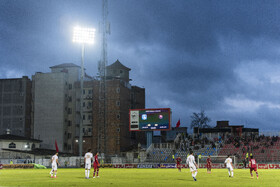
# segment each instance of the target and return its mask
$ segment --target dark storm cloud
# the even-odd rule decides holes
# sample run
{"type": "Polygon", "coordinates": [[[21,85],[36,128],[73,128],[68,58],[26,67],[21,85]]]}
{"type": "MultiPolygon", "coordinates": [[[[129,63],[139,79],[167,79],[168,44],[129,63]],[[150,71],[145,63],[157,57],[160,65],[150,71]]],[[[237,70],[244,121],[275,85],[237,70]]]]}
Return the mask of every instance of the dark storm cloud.
{"type": "MultiPolygon", "coordinates": [[[[127,10],[116,13],[118,9],[113,10],[117,19],[121,20],[117,26],[116,31],[119,41],[123,41],[121,46],[126,49],[135,48],[135,57],[130,66],[138,67],[137,63],[144,63],[141,67],[143,76],[141,77],[147,88],[148,106],[172,106],[176,117],[174,121],[183,116],[188,122],[191,110],[198,111],[202,108],[208,110],[215,120],[225,119],[243,123],[245,117],[236,111],[231,111],[234,115],[229,115],[222,111],[232,107],[225,103],[230,98],[236,98],[230,100],[238,103],[237,96],[241,94],[243,98],[252,102],[261,102],[276,103],[271,99],[279,96],[272,93],[279,91],[277,84],[272,85],[266,81],[262,87],[241,79],[236,71],[242,68],[252,68],[247,64],[252,63],[256,65],[262,60],[267,60],[269,64],[277,63],[279,56],[277,49],[279,45],[279,3],[275,1],[177,1],[142,1],[136,4],[130,1],[126,1],[126,6],[121,7],[127,10]],[[149,59],[142,57],[149,54],[149,59]]],[[[255,76],[263,82],[264,81],[256,68],[251,76],[255,76]]],[[[263,120],[255,120],[254,125],[263,128],[263,120]]],[[[276,127],[278,120],[269,120],[268,125],[276,127]]],[[[247,120],[259,114],[252,110],[252,114],[247,116],[247,120]]],[[[250,80],[249,76],[244,78],[250,80]]],[[[263,71],[270,71],[270,68],[263,71]]],[[[242,108],[239,109],[242,114],[242,108]]]]}
{"type": "MultiPolygon", "coordinates": [[[[246,125],[263,129],[267,127],[279,130],[278,123],[280,119],[277,114],[280,107],[280,75],[279,59],[280,55],[280,17],[279,13],[280,7],[279,1],[230,1],[168,0],[144,0],[138,1],[126,0],[109,1],[109,19],[111,23],[111,34],[108,38],[108,52],[109,65],[118,59],[125,65],[131,68],[132,84],[146,87],[146,107],[171,107],[173,111],[173,124],[180,118],[184,125],[189,125],[191,112],[196,112],[204,108],[212,119],[212,125],[218,120],[228,120],[235,124],[243,124],[247,121],[246,125]]],[[[68,62],[79,64],[80,58],[80,47],[71,42],[71,29],[75,24],[88,25],[98,28],[98,24],[101,19],[101,0],[66,1],[60,0],[40,1],[1,0],[0,5],[0,77],[6,77],[16,75],[31,75],[38,71],[48,72],[48,67],[53,65],[68,62]]],[[[95,75],[97,71],[97,64],[100,54],[100,35],[97,35],[96,45],[86,47],[86,66],[89,74],[95,75]]]]}

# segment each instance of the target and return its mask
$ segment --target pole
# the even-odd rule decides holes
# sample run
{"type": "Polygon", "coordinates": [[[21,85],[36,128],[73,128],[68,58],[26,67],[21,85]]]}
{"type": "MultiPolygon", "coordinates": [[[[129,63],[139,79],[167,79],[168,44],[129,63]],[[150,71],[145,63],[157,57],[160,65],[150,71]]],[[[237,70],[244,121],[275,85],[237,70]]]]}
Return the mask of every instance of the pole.
{"type": "Polygon", "coordinates": [[[153,133],[152,131],[148,131],[146,132],[147,140],[147,150],[149,148],[152,143],[153,133]]]}
{"type": "MultiPolygon", "coordinates": [[[[80,98],[80,126],[79,131],[80,129],[79,134],[79,153],[80,159],[82,159],[83,142],[83,90],[84,74],[84,60],[85,46],[86,45],[82,44],[82,48],[81,65],[81,71],[80,84],[81,86],[80,95],[81,93],[80,98]]],[[[81,165],[81,160],[80,162],[81,165]]]]}

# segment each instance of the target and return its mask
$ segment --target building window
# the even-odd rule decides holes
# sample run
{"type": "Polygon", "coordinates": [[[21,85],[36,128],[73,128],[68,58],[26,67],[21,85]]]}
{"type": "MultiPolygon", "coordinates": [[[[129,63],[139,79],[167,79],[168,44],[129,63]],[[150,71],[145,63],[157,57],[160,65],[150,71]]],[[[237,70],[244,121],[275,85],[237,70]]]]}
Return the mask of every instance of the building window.
{"type": "Polygon", "coordinates": [[[69,119],[68,124],[69,127],[70,125],[71,127],[72,123],[69,119]]]}
{"type": "Polygon", "coordinates": [[[68,108],[68,114],[72,114],[72,109],[70,108],[68,108]]]}
{"type": "Polygon", "coordinates": [[[120,93],[120,88],[118,88],[120,87],[116,88],[116,92],[119,93],[120,93]]]}
{"type": "Polygon", "coordinates": [[[116,105],[119,106],[120,106],[120,101],[116,101],[116,105]]]}
{"type": "Polygon", "coordinates": [[[88,94],[92,94],[92,90],[88,90],[88,94]]]}
{"type": "Polygon", "coordinates": [[[92,118],[92,116],[90,115],[88,115],[88,120],[91,120],[92,118]]]}
{"type": "Polygon", "coordinates": [[[117,114],[117,119],[120,119],[120,114],[117,114]]]}
{"type": "Polygon", "coordinates": [[[69,96],[68,101],[71,102],[72,102],[72,96],[69,96]]]}
{"type": "Polygon", "coordinates": [[[83,102],[83,107],[85,107],[85,102],[83,102]]]}
{"type": "Polygon", "coordinates": [[[30,149],[30,145],[28,141],[25,146],[26,149],[30,149]]]}
{"type": "Polygon", "coordinates": [[[123,72],[123,70],[120,70],[120,74],[124,73],[123,72]]]}
{"type": "Polygon", "coordinates": [[[16,144],[12,142],[12,143],[9,144],[9,148],[16,148],[16,144]]]}
{"type": "Polygon", "coordinates": [[[73,89],[72,88],[72,84],[69,84],[69,90],[73,89]]]}
{"type": "Polygon", "coordinates": [[[86,118],[84,114],[83,116],[83,120],[87,119],[86,118]]]}
{"type": "Polygon", "coordinates": [[[85,89],[83,89],[83,95],[85,95],[85,89]]]}
{"type": "Polygon", "coordinates": [[[71,133],[68,133],[68,139],[72,138],[71,137],[71,133]]]}
{"type": "Polygon", "coordinates": [[[117,128],[117,132],[120,132],[120,128],[117,128]]]}

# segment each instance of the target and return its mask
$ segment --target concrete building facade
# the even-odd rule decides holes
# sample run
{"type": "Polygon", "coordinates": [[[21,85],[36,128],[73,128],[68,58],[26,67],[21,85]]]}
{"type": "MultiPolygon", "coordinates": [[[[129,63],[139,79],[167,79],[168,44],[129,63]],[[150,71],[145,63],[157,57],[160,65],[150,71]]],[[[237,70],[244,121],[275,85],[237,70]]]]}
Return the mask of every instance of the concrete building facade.
{"type": "Polygon", "coordinates": [[[41,147],[48,149],[55,149],[55,139],[57,142],[59,151],[78,154],[80,120],[83,120],[83,152],[86,152],[88,148],[92,148],[94,152],[98,151],[110,155],[117,154],[135,147],[140,143],[145,143],[145,133],[129,132],[129,109],[140,108],[145,108],[145,89],[135,86],[131,86],[129,76],[130,69],[126,67],[117,60],[116,62],[106,68],[107,73],[106,80],[106,100],[105,104],[106,112],[103,112],[104,106],[104,101],[100,94],[100,80],[85,75],[83,91],[81,92],[80,84],[80,67],[74,64],[63,64],[51,67],[51,73],[36,73],[32,78],[33,82],[32,97],[33,106],[32,110],[33,118],[33,138],[42,140],[41,147]],[[80,102],[81,94],[83,98],[82,109],[80,102]],[[83,115],[81,118],[81,110],[83,110],[83,115]],[[104,124],[104,118],[106,122],[106,127],[104,124]]]}
{"type": "Polygon", "coordinates": [[[145,89],[135,86],[131,86],[130,82],[129,73],[130,69],[126,67],[117,60],[111,65],[106,67],[107,74],[106,79],[106,98],[105,105],[106,113],[103,112],[103,101],[99,91],[100,81],[95,79],[93,82],[93,95],[92,126],[92,138],[87,140],[88,144],[85,144],[84,149],[91,148],[94,152],[98,151],[110,155],[120,154],[121,152],[129,150],[135,147],[137,148],[139,142],[145,143],[145,136],[144,132],[134,133],[129,132],[129,109],[136,108],[145,108],[145,89]],[[105,119],[105,126],[104,123],[104,117],[105,119]]]}
{"type": "Polygon", "coordinates": [[[26,75],[21,78],[7,79],[0,79],[0,134],[4,134],[8,128],[11,132],[11,134],[26,137],[31,137],[31,88],[32,84],[30,79],[26,75]]]}
{"type": "Polygon", "coordinates": [[[33,114],[34,138],[42,140],[41,148],[55,149],[55,139],[58,145],[59,151],[66,152],[73,152],[73,140],[75,136],[76,112],[76,92],[74,88],[74,83],[79,80],[80,67],[72,63],[68,63],[50,67],[52,72],[48,73],[37,73],[32,77],[33,89],[32,88],[33,96],[32,95],[33,103],[33,114]]]}

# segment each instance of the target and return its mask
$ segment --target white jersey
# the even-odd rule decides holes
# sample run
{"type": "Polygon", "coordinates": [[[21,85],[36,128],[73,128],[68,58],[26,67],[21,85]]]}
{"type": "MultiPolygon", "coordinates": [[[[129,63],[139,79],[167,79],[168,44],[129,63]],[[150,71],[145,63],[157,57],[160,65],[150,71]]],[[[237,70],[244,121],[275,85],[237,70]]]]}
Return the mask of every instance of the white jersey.
{"type": "Polygon", "coordinates": [[[232,167],[231,162],[232,164],[232,159],[231,158],[227,158],[225,161],[226,165],[227,168],[231,168],[232,167]]]}
{"type": "Polygon", "coordinates": [[[86,163],[89,164],[91,164],[91,161],[93,157],[93,154],[89,152],[86,153],[84,158],[86,159],[86,163]]]}
{"type": "Polygon", "coordinates": [[[57,161],[58,157],[57,155],[53,155],[52,158],[52,165],[56,164],[55,165],[57,164],[56,159],[57,161]]]}
{"type": "Polygon", "coordinates": [[[195,165],[196,161],[195,163],[195,159],[193,155],[189,155],[187,158],[186,163],[190,166],[191,165],[195,165]]]}

